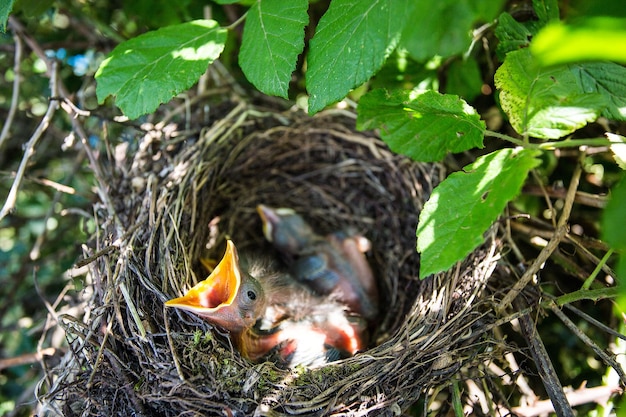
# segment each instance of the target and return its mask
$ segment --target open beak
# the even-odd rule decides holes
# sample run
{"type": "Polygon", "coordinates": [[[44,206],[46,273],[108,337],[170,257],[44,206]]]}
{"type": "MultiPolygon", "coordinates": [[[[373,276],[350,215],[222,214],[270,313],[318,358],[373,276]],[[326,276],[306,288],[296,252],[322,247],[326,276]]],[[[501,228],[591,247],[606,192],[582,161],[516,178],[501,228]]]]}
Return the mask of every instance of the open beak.
{"type": "Polygon", "coordinates": [[[280,219],[276,212],[272,209],[264,205],[260,204],[257,207],[257,211],[262,221],[263,225],[263,232],[268,242],[273,242],[274,225],[278,224],[280,219]]]}
{"type": "Polygon", "coordinates": [[[236,332],[254,324],[257,318],[243,313],[239,307],[238,296],[242,283],[238,260],[237,251],[232,241],[228,240],[225,255],[205,280],[200,282],[188,291],[184,296],[167,301],[166,306],[179,308],[192,312],[221,327],[236,332]]]}

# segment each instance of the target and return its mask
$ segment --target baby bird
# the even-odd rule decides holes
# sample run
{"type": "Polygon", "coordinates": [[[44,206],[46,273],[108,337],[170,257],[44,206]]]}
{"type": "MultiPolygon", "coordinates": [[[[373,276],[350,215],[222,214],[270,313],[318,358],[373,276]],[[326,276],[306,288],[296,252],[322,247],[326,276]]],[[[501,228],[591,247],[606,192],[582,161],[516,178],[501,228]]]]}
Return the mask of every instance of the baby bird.
{"type": "Polygon", "coordinates": [[[266,297],[259,281],[249,274],[242,275],[239,265],[238,253],[232,241],[228,239],[225,255],[206,279],[200,282],[189,290],[184,296],[167,301],[165,305],[169,307],[174,307],[189,311],[221,327],[229,330],[234,334],[239,334],[245,330],[251,328],[264,313],[266,309],[266,297]]]}
{"type": "Polygon", "coordinates": [[[279,366],[290,367],[300,364],[307,366],[315,366],[352,355],[365,347],[366,326],[361,320],[348,316],[343,305],[331,299],[321,298],[261,257],[239,257],[232,241],[228,240],[225,255],[206,279],[192,288],[183,296],[166,302],[167,306],[180,308],[191,312],[229,331],[231,339],[243,356],[255,362],[267,359],[275,361],[279,366]]]}
{"type": "Polygon", "coordinates": [[[288,208],[271,208],[264,205],[258,205],[257,210],[263,222],[263,231],[266,238],[284,257],[294,278],[308,286],[320,295],[333,295],[337,300],[346,304],[350,311],[371,321],[378,316],[378,294],[373,274],[364,254],[369,248],[369,241],[361,236],[349,236],[341,232],[336,232],[324,237],[316,234],[309,224],[293,210],[288,208]]]}

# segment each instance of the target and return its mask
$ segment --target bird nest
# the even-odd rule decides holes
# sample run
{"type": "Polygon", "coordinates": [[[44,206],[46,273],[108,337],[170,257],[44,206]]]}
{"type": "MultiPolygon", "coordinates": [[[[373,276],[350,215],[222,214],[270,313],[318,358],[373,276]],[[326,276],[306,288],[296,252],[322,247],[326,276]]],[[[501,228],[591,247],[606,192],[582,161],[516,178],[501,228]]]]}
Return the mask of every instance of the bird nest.
{"type": "Polygon", "coordinates": [[[95,171],[101,201],[94,208],[96,231],[81,264],[90,268],[82,315],[60,317],[70,348],[62,363],[47,374],[48,387],[40,393],[44,414],[130,416],[226,415],[231,416],[331,415],[335,416],[400,415],[421,397],[451,383],[487,355],[488,310],[481,294],[497,260],[497,240],[489,234],[484,245],[450,271],[419,280],[419,255],[415,250],[415,229],[421,207],[444,174],[441,165],[417,163],[393,153],[372,133],[354,131],[354,115],[347,111],[330,111],[311,117],[294,110],[278,110],[238,101],[212,106],[205,128],[181,130],[172,124],[143,125],[143,137],[116,145],[100,155],[101,162],[95,171]],[[368,350],[323,366],[282,369],[270,362],[253,364],[241,357],[223,330],[182,311],[164,308],[164,302],[206,277],[200,258],[220,258],[225,237],[232,238],[241,252],[252,250],[269,251],[255,207],[259,204],[295,209],[322,234],[349,228],[367,237],[373,244],[368,256],[380,289],[381,313],[368,350]]]}

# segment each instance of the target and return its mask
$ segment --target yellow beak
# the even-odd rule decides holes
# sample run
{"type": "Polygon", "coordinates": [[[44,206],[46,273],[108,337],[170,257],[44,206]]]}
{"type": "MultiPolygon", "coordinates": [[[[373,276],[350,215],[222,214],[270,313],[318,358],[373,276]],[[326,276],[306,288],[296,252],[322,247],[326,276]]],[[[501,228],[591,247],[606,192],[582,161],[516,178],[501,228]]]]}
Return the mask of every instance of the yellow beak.
{"type": "Polygon", "coordinates": [[[237,251],[232,241],[228,240],[225,255],[207,278],[190,289],[184,296],[167,301],[164,305],[186,310],[194,313],[213,323],[233,332],[239,332],[254,325],[264,306],[264,298],[259,284],[252,277],[243,284],[239,265],[237,251]],[[241,286],[245,287],[243,292],[241,286]]]}

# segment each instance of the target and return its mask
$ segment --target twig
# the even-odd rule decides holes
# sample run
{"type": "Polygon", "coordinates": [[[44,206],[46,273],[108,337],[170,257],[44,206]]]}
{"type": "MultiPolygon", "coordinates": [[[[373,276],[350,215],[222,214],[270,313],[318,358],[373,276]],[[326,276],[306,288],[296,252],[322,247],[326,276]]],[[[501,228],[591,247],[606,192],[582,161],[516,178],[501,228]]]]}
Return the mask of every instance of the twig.
{"type": "Polygon", "coordinates": [[[577,315],[581,317],[585,320],[606,332],[614,337],[621,339],[626,341],[626,335],[622,334],[619,332],[611,328],[603,323],[580,310],[568,304],[564,304],[563,306],[577,315]]]}
{"type": "MultiPolygon", "coordinates": [[[[530,350],[536,367],[543,384],[553,405],[556,414],[561,417],[574,417],[574,413],[568,401],[558,377],[543,343],[529,314],[525,314],[519,318],[520,329],[527,343],[530,350]]],[[[521,300],[513,300],[516,308],[519,309],[523,308],[521,300]]]]}
{"type": "MultiPolygon", "coordinates": [[[[566,394],[568,400],[571,405],[575,406],[593,402],[600,404],[606,403],[612,394],[621,393],[622,389],[618,386],[600,386],[589,388],[583,386],[575,391],[571,391],[566,394]]],[[[551,401],[547,400],[543,400],[527,406],[519,407],[514,407],[512,410],[514,414],[523,417],[531,417],[545,415],[555,411],[551,401]]]]}
{"type": "Polygon", "coordinates": [[[626,374],[617,361],[595,343],[572,322],[553,302],[550,307],[551,310],[579,339],[593,350],[596,354],[616,371],[620,378],[623,384],[626,384],[626,374]]]}
{"type": "Polygon", "coordinates": [[[94,261],[100,257],[105,255],[116,250],[119,250],[119,245],[114,244],[105,247],[92,255],[76,261],[75,266],[76,268],[80,268],[89,264],[94,261]]]}
{"type": "MultiPolygon", "coordinates": [[[[615,278],[616,275],[612,268],[592,253],[590,249],[595,249],[601,251],[608,251],[610,250],[604,242],[587,237],[577,236],[571,233],[566,233],[564,239],[576,247],[576,251],[582,255],[586,256],[593,263],[599,266],[605,274],[615,278]]],[[[553,236],[554,230],[549,230],[537,228],[518,222],[511,222],[511,228],[527,236],[527,240],[532,244],[538,246],[531,239],[534,235],[542,238],[549,239],[553,236]]],[[[583,280],[590,278],[588,272],[582,269],[578,264],[574,264],[572,260],[564,255],[560,255],[560,259],[572,266],[576,267],[577,272],[576,275],[583,280]]],[[[553,255],[559,255],[557,250],[553,255]]]]}
{"type": "Polygon", "coordinates": [[[557,211],[554,207],[546,189],[543,185],[541,179],[537,173],[532,169],[531,173],[533,177],[537,184],[537,188],[539,188],[537,195],[543,197],[550,213],[551,213],[550,220],[553,228],[556,228],[556,223],[555,219],[557,211]]]}
{"type": "MultiPolygon", "coordinates": [[[[597,195],[581,191],[577,191],[575,197],[575,203],[586,205],[590,207],[600,208],[604,208],[608,202],[608,197],[604,195],[597,195]]],[[[535,185],[528,185],[523,187],[522,193],[538,196],[544,196],[546,193],[549,197],[561,199],[566,197],[566,191],[562,189],[547,188],[535,185]]]]}
{"type": "Polygon", "coordinates": [[[19,98],[19,90],[21,78],[21,58],[23,49],[23,45],[21,40],[17,33],[14,33],[13,37],[15,42],[14,71],[13,89],[10,108],[1,133],[0,134],[0,150],[8,136],[9,130],[14,118],[18,106],[19,98]]]}
{"type": "Polygon", "coordinates": [[[601,147],[605,146],[607,147],[615,143],[608,139],[592,138],[584,138],[582,139],[568,139],[556,142],[557,141],[552,141],[543,143],[536,146],[540,149],[547,150],[552,150],[560,148],[576,147],[577,148],[582,146],[587,147],[601,147]]]}
{"type": "MultiPolygon", "coordinates": [[[[63,103],[63,108],[68,114],[74,130],[80,138],[89,159],[96,178],[99,182],[98,192],[102,202],[106,205],[109,212],[121,230],[121,225],[111,202],[108,196],[104,191],[108,188],[103,182],[102,178],[104,178],[97,163],[97,159],[90,147],[88,141],[87,136],[82,126],[78,121],[77,116],[82,116],[90,114],[79,109],[69,100],[69,94],[66,87],[57,77],[57,65],[56,61],[52,61],[47,58],[44,51],[37,42],[25,33],[23,25],[17,20],[12,15],[9,19],[9,25],[16,34],[19,35],[35,54],[47,64],[46,74],[50,77],[51,83],[51,97],[56,98],[50,101],[50,106],[42,122],[44,122],[53,105],[55,110],[63,103]]],[[[0,221],[6,214],[4,209],[0,213],[0,221]]],[[[13,206],[8,211],[13,209],[15,201],[13,201],[13,206]]],[[[21,172],[18,170],[18,177],[21,172]]]]}
{"type": "Polygon", "coordinates": [[[173,360],[179,377],[181,381],[185,381],[186,379],[182,370],[181,364],[179,362],[178,358],[172,337],[167,310],[167,306],[163,305],[163,315],[168,344],[169,345],[173,360]]]}
{"type": "MultiPolygon", "coordinates": [[[[13,183],[0,214],[0,220],[15,209],[17,195],[27,166],[30,159],[35,154],[35,149],[44,132],[48,127],[55,113],[59,106],[58,100],[51,100],[47,110],[40,123],[31,137],[25,146],[24,154],[21,162],[19,166],[13,183]]],[[[57,63],[53,62],[51,65],[50,88],[52,96],[58,95],[57,68],[57,63]]]]}
{"type": "Polygon", "coordinates": [[[594,270],[585,281],[582,287],[580,288],[585,289],[589,289],[596,278],[600,271],[606,263],[611,255],[612,255],[614,251],[613,249],[609,249],[598,264],[594,270]]]}
{"type": "Polygon", "coordinates": [[[493,137],[510,142],[516,145],[526,147],[532,148],[538,146],[536,145],[527,143],[527,142],[521,140],[507,135],[492,131],[487,130],[486,132],[485,130],[485,136],[493,137]]]}
{"type": "MultiPolygon", "coordinates": [[[[592,290],[578,290],[558,297],[554,299],[556,305],[560,306],[582,300],[591,300],[595,302],[602,299],[611,298],[615,298],[620,294],[620,290],[616,287],[610,287],[608,288],[603,288],[592,290]]],[[[549,305],[542,303],[542,307],[549,307],[549,305]]]]}
{"type": "Polygon", "coordinates": [[[109,335],[111,334],[111,330],[113,322],[113,319],[109,317],[108,319],[108,323],[104,331],[104,336],[101,343],[100,343],[98,351],[95,362],[92,370],[85,386],[87,389],[91,389],[93,385],[93,381],[95,377],[97,370],[100,365],[102,361],[102,357],[103,353],[107,350],[106,347],[109,335]]]}
{"type": "Polygon", "coordinates": [[[35,363],[41,361],[44,356],[51,356],[58,352],[56,348],[51,347],[36,352],[30,353],[25,354],[10,358],[0,359],[0,370],[12,367],[17,366],[35,363]]]}
{"type": "Polygon", "coordinates": [[[573,204],[576,191],[577,190],[582,170],[580,162],[576,165],[566,197],[562,213],[560,218],[554,235],[546,246],[539,254],[535,260],[513,287],[505,296],[496,308],[497,314],[502,314],[505,310],[523,289],[529,283],[558,246],[561,241],[566,234],[568,229],[567,225],[573,204]]]}

